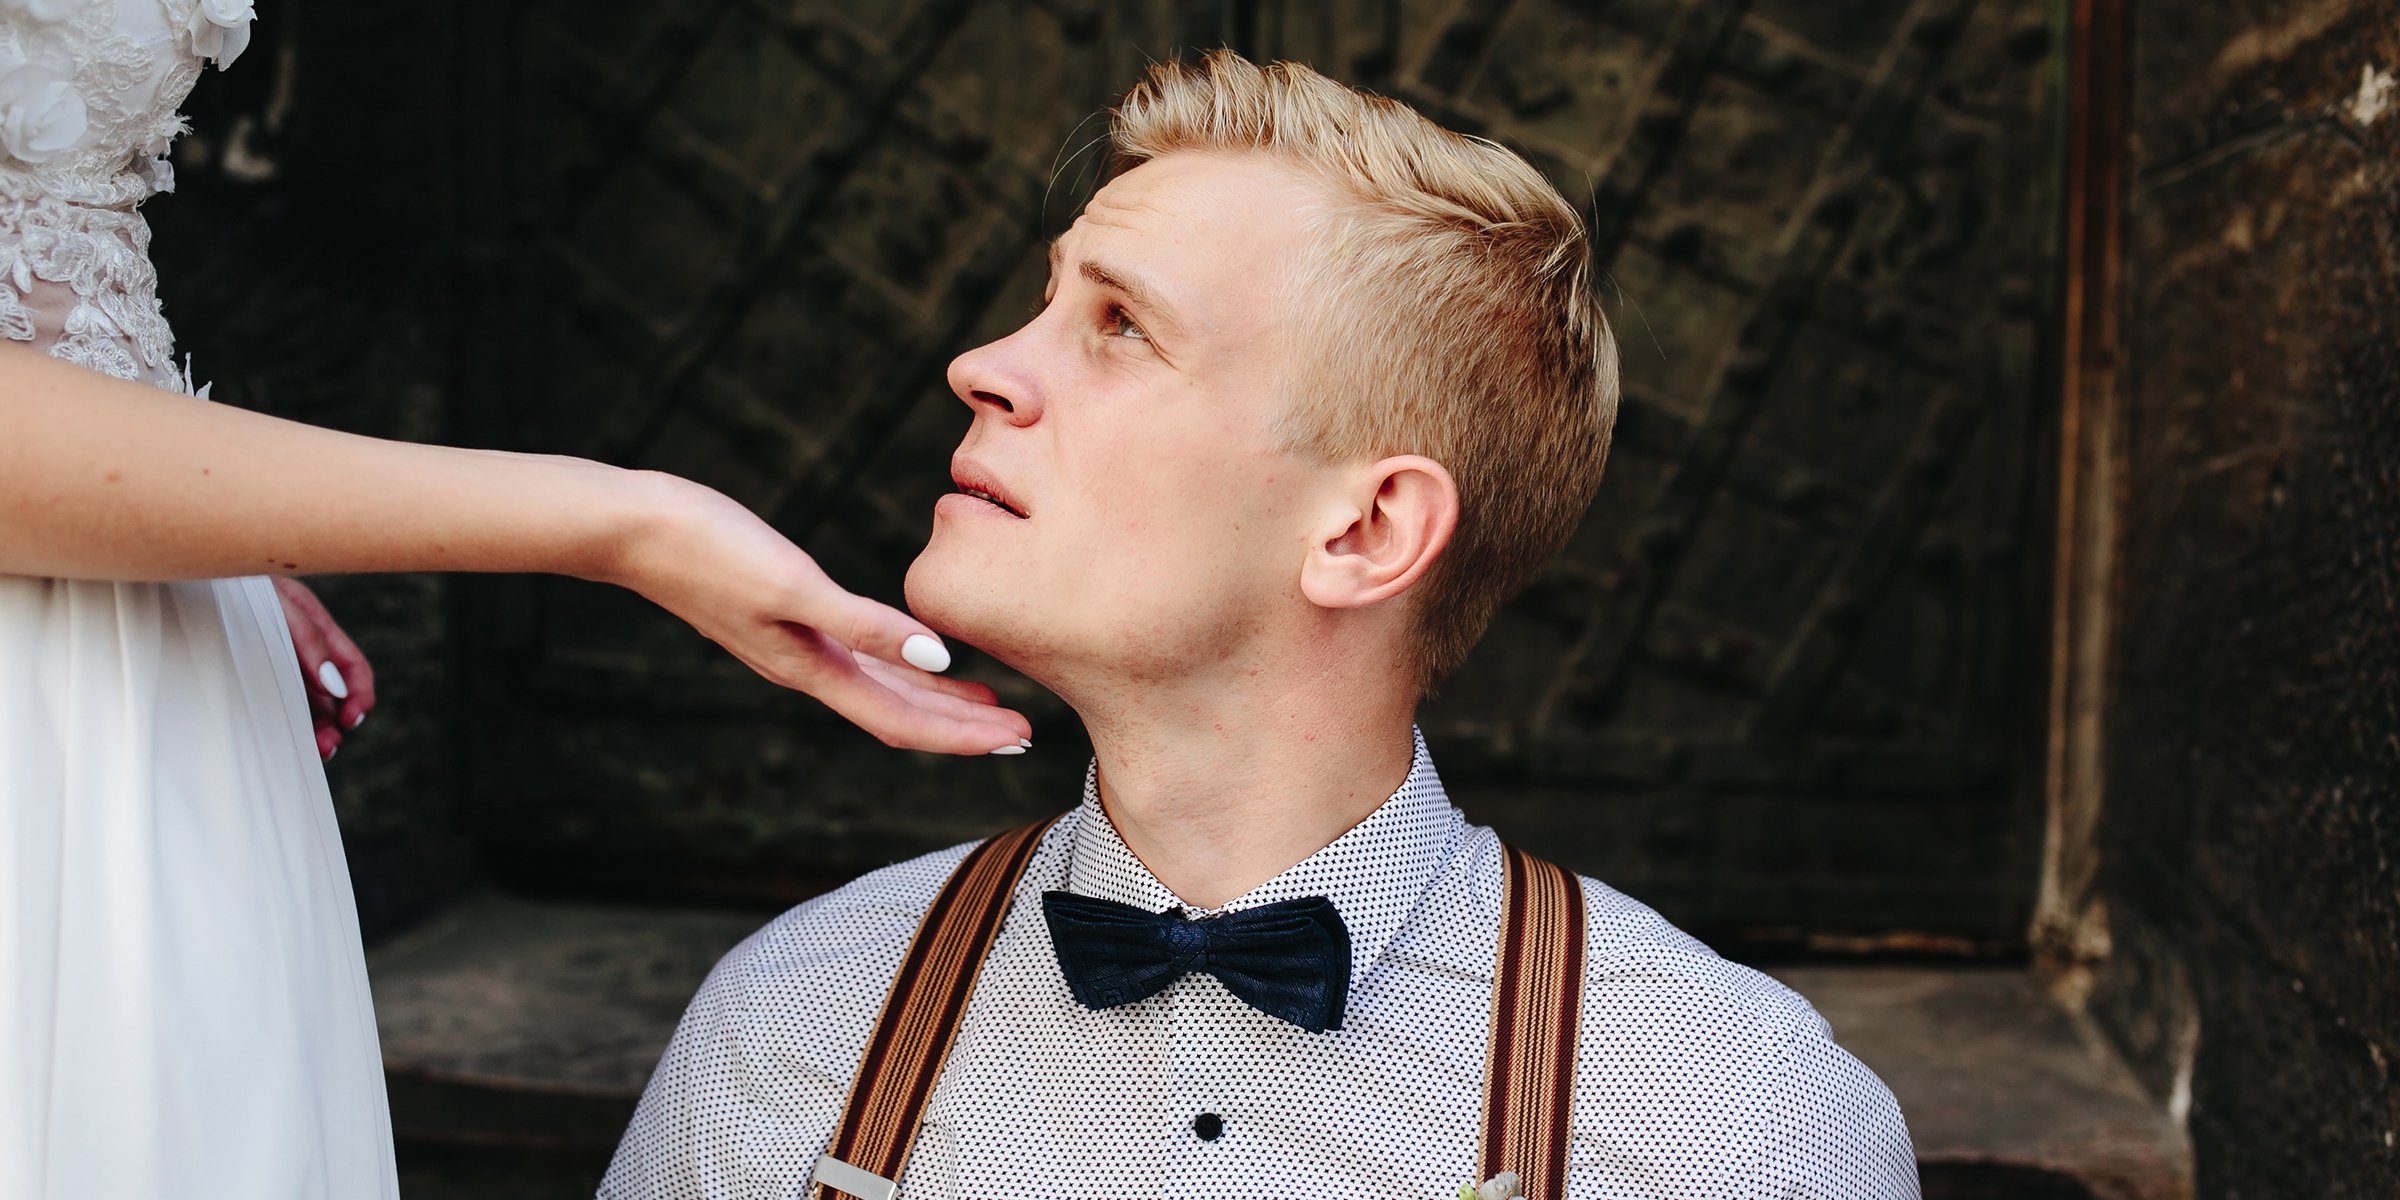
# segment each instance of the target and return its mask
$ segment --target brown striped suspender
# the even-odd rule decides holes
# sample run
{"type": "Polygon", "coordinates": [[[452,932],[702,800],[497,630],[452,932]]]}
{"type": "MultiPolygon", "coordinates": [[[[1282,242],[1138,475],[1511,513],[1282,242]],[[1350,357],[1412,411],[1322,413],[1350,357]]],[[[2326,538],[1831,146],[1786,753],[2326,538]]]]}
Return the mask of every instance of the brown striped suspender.
{"type": "Polygon", "coordinates": [[[963,859],[929,908],[898,972],[867,1047],[840,1122],[813,1173],[813,1197],[835,1189],[862,1200],[890,1200],[986,956],[1013,901],[1016,887],[1053,818],[998,835],[978,846],[963,859]]]}
{"type": "MultiPolygon", "coordinates": [[[[869,1042],[839,1124],[812,1174],[811,1198],[849,1195],[860,1200],[892,1200],[920,1121],[940,1075],[986,956],[1014,899],[1017,886],[1052,819],[995,836],[969,853],[937,895],[903,960],[869,1042]]],[[[1507,881],[1497,960],[1479,1169],[1485,1179],[1513,1170],[1530,1200],[1564,1200],[1584,954],[1584,905],[1575,875],[1506,846],[1507,881]]]]}
{"type": "Polygon", "coordinates": [[[1529,1200],[1564,1200],[1566,1189],[1576,1051],[1579,1039],[1585,949],[1584,902],[1575,874],[1505,845],[1506,886],[1494,981],[1479,1171],[1483,1180],[1514,1171],[1529,1200]]]}

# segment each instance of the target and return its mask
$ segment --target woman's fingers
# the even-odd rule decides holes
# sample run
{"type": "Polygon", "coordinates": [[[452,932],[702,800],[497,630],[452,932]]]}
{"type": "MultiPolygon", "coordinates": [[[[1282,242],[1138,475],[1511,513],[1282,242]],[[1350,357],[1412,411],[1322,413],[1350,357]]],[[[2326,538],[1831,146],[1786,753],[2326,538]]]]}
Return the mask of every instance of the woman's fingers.
{"type": "Polygon", "coordinates": [[[336,669],[346,683],[347,695],[342,701],[338,718],[340,728],[345,732],[357,728],[376,705],[375,676],[368,659],[341,627],[320,604],[319,611],[323,614],[321,630],[328,664],[336,669]]]}
{"type": "Polygon", "coordinates": [[[958,683],[895,667],[864,655],[854,655],[859,667],[870,678],[893,691],[909,703],[932,712],[972,723],[997,723],[1014,730],[1021,739],[1029,737],[1032,729],[1018,713],[997,706],[996,698],[988,687],[967,684],[981,695],[963,695],[946,688],[938,689],[922,686],[927,682],[949,684],[958,683]]]}
{"type": "Polygon", "coordinates": [[[339,700],[333,692],[334,686],[343,684],[338,676],[329,680],[324,673],[327,657],[322,630],[316,616],[323,611],[313,595],[294,580],[278,578],[272,582],[290,634],[311,717],[314,737],[321,760],[331,759],[342,738],[337,725],[339,700]]]}
{"type": "Polygon", "coordinates": [[[807,692],[891,746],[965,755],[1020,751],[1028,725],[1021,715],[995,707],[972,704],[944,693],[913,689],[914,695],[898,690],[869,673],[847,647],[817,629],[792,628],[797,661],[791,678],[766,671],[770,679],[807,692]]]}
{"type": "Polygon", "coordinates": [[[760,644],[729,648],[770,681],[808,693],[890,746],[961,755],[1020,752],[1032,726],[1022,715],[994,705],[988,688],[940,678],[856,652],[821,630],[786,622],[760,644]]]}
{"type": "Polygon", "coordinates": [[[330,758],[347,731],[357,728],[375,704],[373,671],[365,657],[309,588],[295,579],[277,578],[272,582],[287,621],[311,711],[321,757],[330,758]]]}
{"type": "Polygon", "coordinates": [[[1032,728],[1021,715],[996,706],[996,697],[987,686],[934,675],[951,664],[950,651],[929,628],[900,610],[844,590],[807,559],[792,590],[790,624],[815,636],[802,638],[809,657],[827,656],[806,672],[799,686],[891,744],[951,753],[1013,752],[1021,749],[1032,728]]]}
{"type": "Polygon", "coordinates": [[[896,609],[850,593],[829,579],[808,555],[744,507],[711,490],[672,477],[650,476],[674,516],[633,541],[597,577],[629,586],[681,617],[771,682],[808,693],[890,745],[954,754],[1017,750],[1030,727],[1022,716],[994,706],[988,689],[944,681],[927,672],[948,667],[950,655],[932,630],[896,609]],[[861,665],[861,656],[878,661],[876,675],[861,665]]]}
{"type": "Polygon", "coordinates": [[[320,669],[328,658],[321,626],[317,618],[322,609],[313,594],[294,579],[276,578],[273,585],[291,635],[302,679],[312,695],[329,695],[331,690],[320,669]]]}
{"type": "Polygon", "coordinates": [[[932,674],[904,665],[895,665],[862,653],[853,652],[861,666],[889,686],[941,693],[973,704],[996,705],[998,696],[988,686],[970,681],[932,674]]]}
{"type": "Polygon", "coordinates": [[[904,665],[929,674],[948,670],[953,656],[936,633],[904,612],[845,590],[815,567],[812,559],[796,587],[794,620],[825,632],[847,648],[887,663],[904,665]]]}

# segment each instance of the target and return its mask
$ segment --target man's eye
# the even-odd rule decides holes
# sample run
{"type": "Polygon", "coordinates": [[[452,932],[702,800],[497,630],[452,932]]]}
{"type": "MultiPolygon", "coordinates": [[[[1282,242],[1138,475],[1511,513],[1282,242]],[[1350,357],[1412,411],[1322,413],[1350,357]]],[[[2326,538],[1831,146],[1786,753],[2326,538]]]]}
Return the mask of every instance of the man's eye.
{"type": "Polygon", "coordinates": [[[1144,340],[1148,337],[1123,309],[1111,308],[1109,316],[1109,323],[1112,335],[1144,340]]]}

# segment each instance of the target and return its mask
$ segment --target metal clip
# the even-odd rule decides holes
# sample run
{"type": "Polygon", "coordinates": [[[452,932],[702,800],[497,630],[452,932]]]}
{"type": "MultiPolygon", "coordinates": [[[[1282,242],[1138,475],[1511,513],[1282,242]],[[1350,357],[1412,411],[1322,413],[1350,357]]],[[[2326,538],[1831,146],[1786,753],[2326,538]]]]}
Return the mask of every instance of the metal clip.
{"type": "Polygon", "coordinates": [[[861,1200],[892,1200],[897,1191],[897,1183],[828,1155],[820,1155],[811,1174],[815,1183],[847,1194],[861,1200]]]}

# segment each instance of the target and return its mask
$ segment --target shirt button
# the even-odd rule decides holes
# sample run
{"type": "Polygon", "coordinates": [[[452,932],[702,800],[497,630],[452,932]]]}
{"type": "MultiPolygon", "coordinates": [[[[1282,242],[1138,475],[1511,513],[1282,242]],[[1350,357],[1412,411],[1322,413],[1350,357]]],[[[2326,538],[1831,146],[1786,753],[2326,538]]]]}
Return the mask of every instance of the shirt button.
{"type": "Polygon", "coordinates": [[[1213,1113],[1200,1113],[1193,1119],[1192,1126],[1194,1132],[1202,1141],[1214,1141],[1223,1135],[1223,1120],[1220,1115],[1213,1113]]]}

